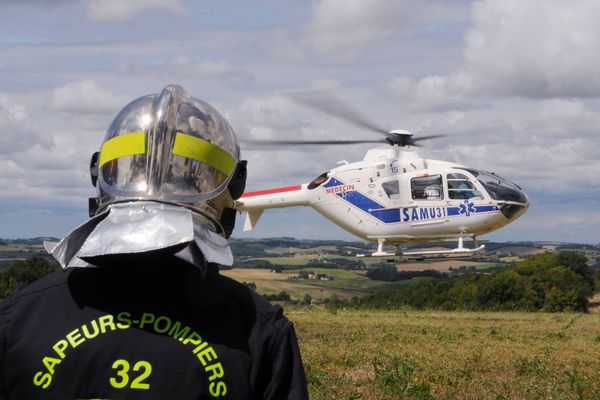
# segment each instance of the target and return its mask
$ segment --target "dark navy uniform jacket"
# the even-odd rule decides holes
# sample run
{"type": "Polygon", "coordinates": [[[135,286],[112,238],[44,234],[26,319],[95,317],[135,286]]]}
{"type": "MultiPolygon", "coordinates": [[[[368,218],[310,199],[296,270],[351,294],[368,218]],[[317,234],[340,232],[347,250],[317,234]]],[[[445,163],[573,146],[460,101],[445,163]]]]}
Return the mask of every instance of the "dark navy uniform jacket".
{"type": "Polygon", "coordinates": [[[304,372],[293,326],[283,315],[280,306],[274,306],[251,290],[211,269],[204,274],[197,268],[174,259],[144,265],[79,269],[55,273],[20,290],[0,304],[0,399],[304,399],[308,397],[304,372]]]}

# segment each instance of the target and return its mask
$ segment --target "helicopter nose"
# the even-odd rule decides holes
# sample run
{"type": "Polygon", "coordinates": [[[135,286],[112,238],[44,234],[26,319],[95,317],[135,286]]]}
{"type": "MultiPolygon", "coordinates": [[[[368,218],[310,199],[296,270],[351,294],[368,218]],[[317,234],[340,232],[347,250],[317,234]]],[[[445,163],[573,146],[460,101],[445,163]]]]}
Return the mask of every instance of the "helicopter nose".
{"type": "Polygon", "coordinates": [[[521,190],[520,193],[520,202],[511,201],[501,205],[500,209],[503,215],[507,218],[509,222],[514,220],[521,216],[528,209],[530,204],[529,199],[526,193],[521,190]]]}

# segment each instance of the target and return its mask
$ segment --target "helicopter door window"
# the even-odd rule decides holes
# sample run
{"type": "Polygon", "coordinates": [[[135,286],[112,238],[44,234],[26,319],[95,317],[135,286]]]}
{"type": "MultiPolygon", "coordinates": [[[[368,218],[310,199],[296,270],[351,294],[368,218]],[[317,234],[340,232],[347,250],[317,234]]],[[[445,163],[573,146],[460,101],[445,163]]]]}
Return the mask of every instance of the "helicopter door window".
{"type": "Polygon", "coordinates": [[[411,180],[411,184],[412,198],[416,199],[443,200],[442,179],[442,175],[433,175],[435,176],[416,177],[411,180]]]}
{"type": "Polygon", "coordinates": [[[383,189],[389,198],[393,200],[398,199],[400,193],[399,184],[398,180],[393,180],[385,182],[381,184],[383,189]]]}
{"type": "Polygon", "coordinates": [[[450,199],[468,199],[480,196],[480,193],[476,189],[473,184],[465,175],[458,173],[451,173],[447,175],[448,189],[448,195],[450,199]]]}

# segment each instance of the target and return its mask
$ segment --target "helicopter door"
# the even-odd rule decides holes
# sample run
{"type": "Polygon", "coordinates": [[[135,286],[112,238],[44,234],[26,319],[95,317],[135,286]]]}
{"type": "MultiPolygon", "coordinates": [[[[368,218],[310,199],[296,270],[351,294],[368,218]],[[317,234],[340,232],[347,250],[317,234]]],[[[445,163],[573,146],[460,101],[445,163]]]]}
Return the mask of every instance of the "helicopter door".
{"type": "Polygon", "coordinates": [[[433,201],[440,201],[444,199],[444,194],[442,180],[442,175],[428,175],[426,176],[415,177],[411,179],[411,193],[413,202],[422,200],[433,201]]]}
{"type": "Polygon", "coordinates": [[[478,191],[473,183],[467,176],[461,173],[447,173],[448,196],[449,202],[460,203],[464,202],[464,200],[475,198],[484,198],[479,191],[478,191]]]}
{"type": "Polygon", "coordinates": [[[446,174],[448,199],[448,207],[447,211],[449,216],[464,216],[468,217],[477,211],[476,204],[484,197],[472,181],[463,173],[454,172],[446,174]]]}

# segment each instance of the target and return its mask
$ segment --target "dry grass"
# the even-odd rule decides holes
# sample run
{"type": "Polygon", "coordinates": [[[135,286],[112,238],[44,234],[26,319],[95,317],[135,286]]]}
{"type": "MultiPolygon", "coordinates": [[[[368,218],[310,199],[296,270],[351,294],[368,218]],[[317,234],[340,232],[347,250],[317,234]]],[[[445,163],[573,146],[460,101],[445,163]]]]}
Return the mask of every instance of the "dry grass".
{"type": "Polygon", "coordinates": [[[389,282],[376,281],[368,279],[363,273],[338,269],[306,268],[300,268],[296,270],[287,270],[280,273],[273,273],[266,269],[257,269],[236,268],[229,270],[223,270],[222,274],[241,282],[252,282],[256,285],[258,293],[265,294],[275,294],[284,291],[291,295],[294,300],[302,300],[307,293],[314,301],[320,302],[333,296],[349,299],[353,297],[361,297],[385,290],[396,290],[411,283],[409,281],[389,282]],[[323,273],[329,276],[335,277],[335,280],[329,281],[303,279],[293,280],[288,278],[297,276],[300,270],[312,271],[318,273],[323,273]]]}
{"type": "Polygon", "coordinates": [[[313,399],[426,399],[431,398],[452,399],[600,399],[600,317],[596,314],[566,314],[409,311],[401,312],[340,310],[334,313],[321,308],[289,309],[286,314],[295,323],[309,381],[309,390],[313,399]]]}
{"type": "Polygon", "coordinates": [[[333,287],[327,284],[322,284],[318,281],[308,280],[291,280],[287,278],[297,276],[297,271],[290,272],[274,273],[266,269],[257,269],[233,268],[235,269],[221,271],[222,275],[227,276],[240,282],[252,282],[256,284],[258,292],[262,294],[276,294],[285,291],[291,295],[293,299],[300,300],[308,293],[315,301],[321,301],[334,295],[348,299],[354,296],[364,296],[370,293],[363,290],[354,290],[350,288],[340,287],[333,287]]]}
{"type": "Polygon", "coordinates": [[[468,267],[470,266],[479,267],[483,266],[487,266],[491,263],[478,262],[474,261],[456,260],[440,260],[442,261],[426,262],[405,262],[396,264],[397,270],[400,271],[411,271],[434,270],[441,272],[448,272],[451,268],[455,269],[464,266],[468,267]]]}

